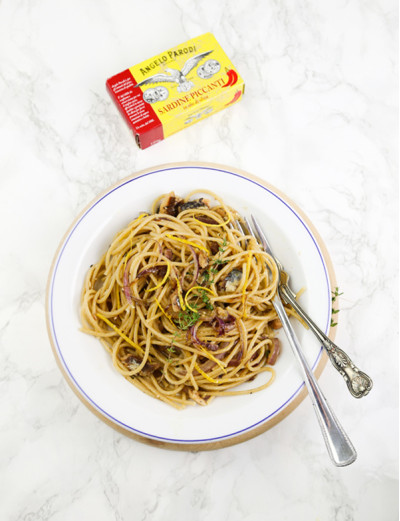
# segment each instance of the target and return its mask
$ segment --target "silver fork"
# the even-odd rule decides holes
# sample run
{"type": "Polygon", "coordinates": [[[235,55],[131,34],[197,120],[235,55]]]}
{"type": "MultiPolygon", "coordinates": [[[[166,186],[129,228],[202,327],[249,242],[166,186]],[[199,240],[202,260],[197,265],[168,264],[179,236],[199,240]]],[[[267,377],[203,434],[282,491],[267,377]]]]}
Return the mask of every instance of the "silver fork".
{"type": "MultiPolygon", "coordinates": [[[[300,343],[289,320],[278,292],[273,297],[272,303],[281,322],[289,343],[302,370],[305,383],[315,411],[328,452],[334,464],[341,467],[349,465],[355,461],[357,457],[357,453],[348,437],[331,409],[318,384],[303,354],[300,343]]],[[[264,234],[255,219],[252,217],[254,228],[246,219],[245,221],[250,233],[261,245],[265,251],[274,257],[264,234]]],[[[280,275],[279,265],[277,265],[279,274],[280,275]]]]}
{"type": "Polygon", "coordinates": [[[313,321],[296,300],[296,295],[288,285],[289,277],[275,256],[274,259],[280,270],[281,276],[281,281],[279,287],[280,294],[286,303],[291,305],[301,318],[305,321],[319,341],[323,345],[327,352],[331,363],[344,379],[351,394],[356,398],[360,398],[367,395],[371,389],[373,385],[372,379],[355,365],[347,354],[341,349],[331,340],[323,332],[313,321]]]}
{"type": "MultiPolygon", "coordinates": [[[[352,396],[356,398],[360,398],[367,395],[371,389],[373,385],[372,379],[355,365],[347,354],[332,341],[313,321],[296,300],[296,296],[289,286],[289,276],[278,259],[272,253],[271,248],[264,234],[263,234],[269,250],[270,255],[272,256],[277,266],[280,273],[279,291],[280,295],[286,303],[291,305],[298,314],[310,328],[313,333],[326,350],[332,364],[335,368],[343,377],[352,396]]],[[[253,216],[252,217],[255,226],[259,228],[253,216]]],[[[249,225],[248,220],[244,219],[248,227],[249,225]]]]}

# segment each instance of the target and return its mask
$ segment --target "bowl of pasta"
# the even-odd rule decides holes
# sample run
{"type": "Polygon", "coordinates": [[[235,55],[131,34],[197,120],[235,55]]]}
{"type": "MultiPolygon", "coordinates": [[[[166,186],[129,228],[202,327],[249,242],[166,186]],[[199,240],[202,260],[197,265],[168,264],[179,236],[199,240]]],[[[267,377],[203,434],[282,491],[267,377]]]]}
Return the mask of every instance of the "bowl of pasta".
{"type": "MultiPolygon", "coordinates": [[[[331,288],[335,287],[334,273],[328,253],[315,227],[293,201],[261,179],[240,170],[219,165],[200,163],[179,163],[154,167],[125,178],[99,195],[74,220],[57,249],[48,279],[46,310],[49,337],[56,360],[66,380],[84,404],[102,420],[121,432],[138,440],[162,447],[181,450],[209,450],[245,441],[267,430],[291,413],[305,396],[304,383],[271,302],[277,290],[277,271],[274,263],[253,238],[235,225],[244,215],[255,214],[265,229],[277,255],[282,261],[305,308],[324,332],[333,338],[331,323],[331,288]]],[[[325,353],[289,307],[288,311],[309,363],[318,377],[326,362],[325,353]]]]}

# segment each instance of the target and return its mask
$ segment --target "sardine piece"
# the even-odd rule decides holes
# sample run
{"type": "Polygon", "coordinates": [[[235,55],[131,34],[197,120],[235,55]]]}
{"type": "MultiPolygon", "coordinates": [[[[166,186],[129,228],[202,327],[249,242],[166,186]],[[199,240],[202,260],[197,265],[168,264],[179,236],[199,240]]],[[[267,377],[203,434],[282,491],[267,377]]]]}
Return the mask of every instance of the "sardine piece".
{"type": "Polygon", "coordinates": [[[182,201],[182,199],[176,196],[173,191],[165,196],[162,200],[159,208],[158,213],[170,215],[175,217],[178,215],[180,206],[179,206],[182,201]]]}
{"type": "Polygon", "coordinates": [[[209,201],[203,198],[199,198],[201,199],[186,202],[179,205],[179,210],[180,212],[191,209],[206,208],[210,208],[209,201]]]}
{"type": "Polygon", "coordinates": [[[242,276],[242,271],[235,268],[230,272],[224,280],[223,282],[223,286],[224,290],[228,293],[234,293],[237,289],[240,283],[242,276]]]}

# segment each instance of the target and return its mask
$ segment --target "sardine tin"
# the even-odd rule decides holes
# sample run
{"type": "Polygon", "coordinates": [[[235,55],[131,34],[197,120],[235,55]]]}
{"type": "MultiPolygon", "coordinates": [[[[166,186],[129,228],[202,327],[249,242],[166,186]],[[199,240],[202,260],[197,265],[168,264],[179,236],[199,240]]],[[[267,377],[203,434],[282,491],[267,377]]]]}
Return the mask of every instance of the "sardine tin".
{"type": "Polygon", "coordinates": [[[144,149],[189,126],[239,101],[244,93],[244,82],[215,38],[211,33],[207,33],[173,48],[130,68],[108,79],[106,85],[111,95],[134,134],[139,148],[144,149]]]}

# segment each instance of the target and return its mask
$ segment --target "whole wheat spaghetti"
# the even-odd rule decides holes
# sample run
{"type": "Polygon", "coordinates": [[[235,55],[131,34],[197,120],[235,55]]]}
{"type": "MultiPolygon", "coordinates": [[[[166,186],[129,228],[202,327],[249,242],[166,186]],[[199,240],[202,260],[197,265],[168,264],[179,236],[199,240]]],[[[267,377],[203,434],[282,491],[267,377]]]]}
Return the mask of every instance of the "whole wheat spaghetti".
{"type": "Polygon", "coordinates": [[[205,405],[216,396],[243,394],[262,390],[272,383],[275,375],[273,366],[279,354],[280,346],[275,334],[280,325],[271,302],[277,288],[277,268],[270,256],[263,251],[252,236],[244,236],[231,225],[238,214],[211,191],[190,192],[184,200],[173,193],[160,196],[154,203],[150,213],[142,213],[118,233],[100,260],[90,267],[85,280],[81,301],[81,318],[84,332],[98,337],[109,353],[117,371],[142,391],[178,408],[195,403],[205,405]],[[237,389],[240,384],[255,379],[260,373],[265,373],[251,389],[237,389]],[[204,198],[205,193],[213,201],[204,198]]]}

